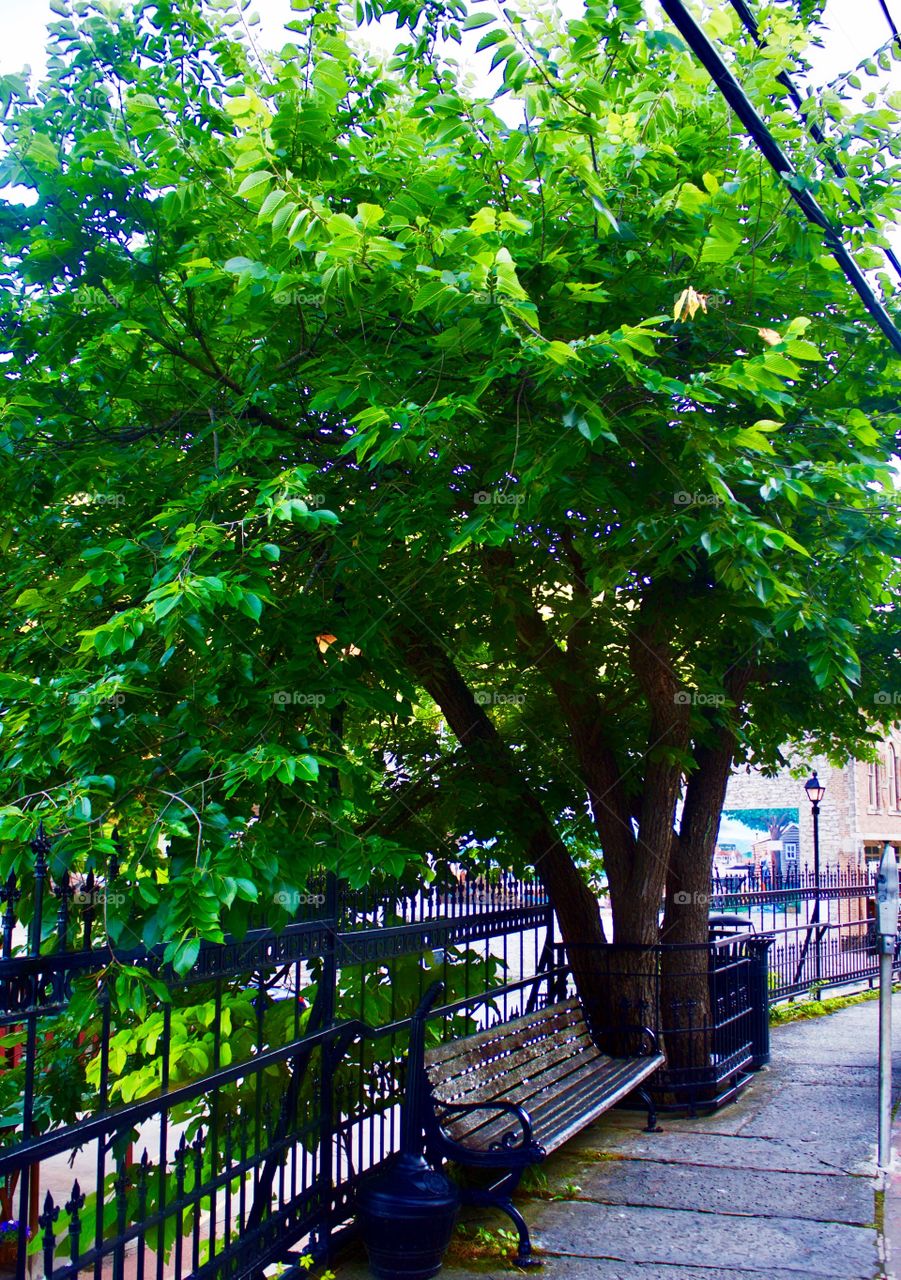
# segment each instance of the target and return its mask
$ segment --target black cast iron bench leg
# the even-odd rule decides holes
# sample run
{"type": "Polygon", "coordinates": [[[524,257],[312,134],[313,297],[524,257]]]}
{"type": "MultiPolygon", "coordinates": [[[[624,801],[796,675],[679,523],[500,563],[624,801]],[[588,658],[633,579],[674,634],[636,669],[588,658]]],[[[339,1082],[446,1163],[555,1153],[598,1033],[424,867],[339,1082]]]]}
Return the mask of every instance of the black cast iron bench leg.
{"type": "Polygon", "coordinates": [[[533,1254],[528,1226],[523,1216],[514,1204],[511,1197],[520,1180],[523,1170],[518,1169],[508,1172],[495,1186],[486,1189],[478,1188],[466,1188],[463,1193],[463,1198],[466,1203],[481,1207],[493,1207],[498,1209],[509,1217],[517,1230],[518,1238],[518,1252],[513,1261],[516,1266],[522,1268],[536,1268],[542,1266],[544,1262],[533,1254]]]}
{"type": "Polygon", "coordinates": [[[636,1089],[636,1095],[647,1109],[648,1117],[647,1125],[644,1131],[650,1133],[659,1133],[663,1131],[657,1122],[656,1106],[651,1096],[647,1090],[643,1088],[636,1089]]]}

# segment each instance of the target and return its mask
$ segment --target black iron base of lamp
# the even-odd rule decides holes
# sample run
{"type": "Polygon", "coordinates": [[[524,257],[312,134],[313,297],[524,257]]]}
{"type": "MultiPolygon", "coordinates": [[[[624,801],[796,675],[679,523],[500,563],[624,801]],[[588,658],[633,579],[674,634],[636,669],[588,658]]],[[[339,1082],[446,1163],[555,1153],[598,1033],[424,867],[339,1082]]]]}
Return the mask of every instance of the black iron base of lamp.
{"type": "Polygon", "coordinates": [[[439,1271],[452,1234],[459,1205],[459,1191],[445,1174],[432,1168],[422,1155],[402,1154],[390,1170],[360,1190],[357,1209],[372,1273],[379,1280],[427,1280],[439,1271]]]}

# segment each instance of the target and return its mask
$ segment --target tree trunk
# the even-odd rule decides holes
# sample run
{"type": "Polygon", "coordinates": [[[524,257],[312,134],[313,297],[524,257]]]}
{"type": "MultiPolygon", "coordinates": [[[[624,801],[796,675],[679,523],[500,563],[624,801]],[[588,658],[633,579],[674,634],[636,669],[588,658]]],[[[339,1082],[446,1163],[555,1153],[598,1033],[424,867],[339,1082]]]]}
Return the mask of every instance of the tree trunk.
{"type": "Polygon", "coordinates": [[[598,948],[605,940],[597,900],[584,881],[538,799],[518,769],[514,758],[482,706],[478,704],[447,653],[437,643],[408,631],[396,639],[407,667],[440,707],[458,741],[480,772],[496,803],[504,796],[505,826],[522,841],[523,850],[545,888],[553,906],[567,950],[577,990],[590,1022],[600,1025],[608,1020],[606,976],[598,948]]]}
{"type": "Polygon", "coordinates": [[[682,1070],[705,1068],[711,1064],[713,1045],[709,968],[708,925],[711,870],[721,812],[734,753],[734,737],[726,732],[718,746],[699,750],[697,768],[688,782],[678,840],[673,841],[667,877],[665,911],[660,940],[679,949],[663,953],[661,971],[661,1017],[667,1031],[668,1068],[682,1070]]]}

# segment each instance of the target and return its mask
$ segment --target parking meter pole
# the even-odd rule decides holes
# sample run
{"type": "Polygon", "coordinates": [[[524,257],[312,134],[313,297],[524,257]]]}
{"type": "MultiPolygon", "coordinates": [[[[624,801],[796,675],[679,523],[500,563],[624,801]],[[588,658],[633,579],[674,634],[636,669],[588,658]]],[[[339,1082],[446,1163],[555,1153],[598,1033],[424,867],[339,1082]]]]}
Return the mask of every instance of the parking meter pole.
{"type": "Polygon", "coordinates": [[[888,945],[892,950],[880,953],[879,1055],[879,1112],[878,1135],[878,1161],[880,1168],[887,1169],[891,1162],[892,1028],[892,1009],[891,1004],[893,939],[880,939],[881,946],[888,945]]]}
{"type": "Polygon", "coordinates": [[[880,958],[879,1058],[878,1162],[881,1169],[888,1169],[891,1160],[892,1035],[892,972],[895,941],[898,925],[899,880],[898,865],[893,847],[886,842],[877,877],[876,896],[877,928],[880,958]]]}

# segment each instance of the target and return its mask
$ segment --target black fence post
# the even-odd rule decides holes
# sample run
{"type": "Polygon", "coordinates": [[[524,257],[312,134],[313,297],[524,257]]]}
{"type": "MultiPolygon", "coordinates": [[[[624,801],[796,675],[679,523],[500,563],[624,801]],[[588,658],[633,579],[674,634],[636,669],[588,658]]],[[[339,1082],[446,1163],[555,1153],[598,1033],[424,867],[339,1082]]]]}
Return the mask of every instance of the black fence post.
{"type": "Polygon", "coordinates": [[[767,1064],[770,1058],[769,989],[769,949],[775,939],[762,935],[748,938],[746,944],[752,962],[750,973],[750,998],[752,1013],[752,1068],[758,1069],[767,1064]]]}
{"type": "MultiPolygon", "coordinates": [[[[321,1204],[321,1215],[315,1234],[315,1253],[320,1258],[328,1255],[332,1227],[334,1179],[334,1092],[333,1073],[337,1065],[332,1044],[323,1043],[320,1049],[319,1126],[319,1181],[321,1204]]],[[[337,875],[330,870],[325,876],[325,914],[327,919],[326,944],[323,952],[320,977],[321,997],[321,1025],[326,1029],[335,1023],[338,974],[339,920],[337,875]]]]}

